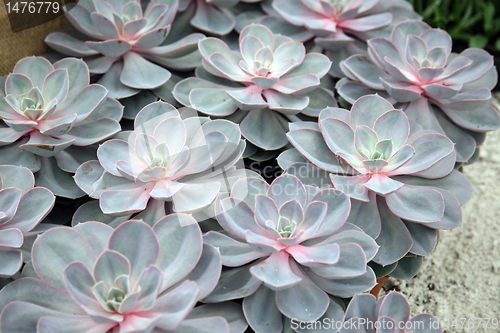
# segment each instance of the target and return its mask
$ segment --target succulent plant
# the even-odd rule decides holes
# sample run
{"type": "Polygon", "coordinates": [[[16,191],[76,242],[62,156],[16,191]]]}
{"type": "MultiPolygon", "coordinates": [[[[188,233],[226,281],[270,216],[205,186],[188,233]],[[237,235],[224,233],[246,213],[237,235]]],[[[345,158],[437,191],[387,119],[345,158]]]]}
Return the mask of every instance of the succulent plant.
{"type": "Polygon", "coordinates": [[[327,51],[327,55],[333,62],[330,74],[336,77],[344,76],[338,65],[340,61],[345,59],[354,54],[366,54],[366,40],[375,36],[383,36],[388,34],[392,25],[402,19],[419,18],[407,1],[373,0],[368,1],[358,0],[273,0],[272,5],[273,10],[290,24],[307,28],[315,37],[314,43],[327,51]]]}
{"type": "Polygon", "coordinates": [[[20,60],[16,65],[12,73],[8,75],[5,81],[5,90],[0,95],[0,164],[7,164],[25,166],[37,173],[36,185],[47,187],[56,195],[74,198],[84,195],[67,172],[74,173],[80,164],[95,157],[95,149],[92,145],[120,131],[120,126],[118,122],[121,118],[123,107],[114,99],[107,97],[108,92],[102,85],[90,84],[88,68],[82,60],[71,58],[61,60],[53,64],[41,57],[28,57],[20,60]]]}
{"type": "Polygon", "coordinates": [[[0,252],[0,277],[8,277],[17,273],[21,268],[23,261],[30,261],[31,242],[26,240],[32,239],[45,230],[52,226],[48,224],[39,224],[46,215],[50,212],[54,205],[55,199],[54,195],[48,190],[42,187],[34,187],[35,180],[32,173],[28,168],[8,165],[0,165],[0,246],[2,250],[0,252]]]}
{"type": "Polygon", "coordinates": [[[0,292],[0,306],[3,310],[0,320],[2,332],[38,332],[89,332],[104,333],[112,331],[117,333],[134,332],[159,332],[184,331],[192,328],[204,333],[208,327],[218,332],[230,332],[229,323],[224,317],[231,318],[231,325],[234,332],[243,332],[247,326],[237,304],[206,306],[193,309],[199,299],[206,296],[215,286],[220,274],[221,262],[218,251],[207,245],[203,245],[201,231],[191,216],[183,214],[171,214],[161,219],[152,227],[141,221],[129,221],[114,229],[104,224],[96,222],[81,223],[73,228],[59,227],[47,231],[34,242],[32,253],[32,268],[21,278],[10,284],[0,292]]]}
{"type": "Polygon", "coordinates": [[[317,116],[322,108],[336,105],[333,94],[319,87],[321,78],[327,73],[331,63],[326,56],[318,53],[307,53],[304,46],[288,37],[273,34],[270,29],[262,25],[255,24],[245,27],[239,37],[240,52],[232,51],[222,40],[215,38],[205,38],[198,43],[203,60],[203,68],[199,68],[196,73],[198,77],[187,78],[176,85],[174,95],[179,102],[210,116],[227,117],[240,123],[242,135],[254,145],[266,150],[275,150],[287,145],[285,130],[288,122],[297,119],[294,115],[301,113],[311,116],[317,116]]]}
{"type": "Polygon", "coordinates": [[[423,22],[410,20],[396,25],[390,39],[374,38],[368,41],[368,55],[354,55],[341,63],[341,67],[347,77],[354,81],[342,80],[337,85],[339,94],[351,103],[368,91],[376,92],[388,98],[404,110],[409,118],[428,129],[445,134],[456,143],[457,161],[466,162],[471,158],[476,147],[475,137],[485,132],[500,128],[500,113],[491,103],[491,89],[496,85],[497,75],[493,62],[493,57],[481,49],[467,49],[459,54],[451,53],[452,41],[447,32],[439,29],[433,29],[423,22]]]}
{"type": "Polygon", "coordinates": [[[162,102],[151,103],[140,111],[135,120],[134,130],[126,138],[109,140],[100,146],[97,152],[98,160],[83,163],[76,172],[75,181],[91,198],[100,199],[100,207],[105,214],[119,214],[124,215],[139,212],[145,209],[149,199],[172,202],[174,212],[195,212],[211,205],[220,191],[224,188],[227,179],[235,169],[235,165],[241,158],[245,145],[237,125],[227,120],[212,120],[196,116],[183,119],[177,110],[172,105],[162,102]]]}
{"type": "Polygon", "coordinates": [[[335,188],[341,190],[353,199],[351,211],[348,221],[357,225],[376,240],[380,248],[374,260],[377,264],[385,265],[392,264],[409,252],[422,256],[428,255],[436,246],[438,229],[451,229],[459,226],[462,220],[461,207],[471,196],[472,188],[466,177],[454,169],[455,159],[454,145],[446,136],[429,130],[421,130],[420,126],[410,121],[402,110],[397,110],[385,99],[377,95],[368,95],[358,99],[353,105],[351,111],[338,108],[330,108],[322,111],[318,123],[292,123],[288,138],[297,151],[288,152],[288,163],[309,161],[319,168],[327,171],[329,179],[335,188]]]}
{"type": "Polygon", "coordinates": [[[411,333],[415,332],[424,333],[441,333],[442,329],[441,325],[437,317],[426,313],[416,315],[410,319],[410,305],[404,296],[400,293],[392,291],[377,300],[374,295],[366,294],[358,294],[351,300],[347,309],[343,325],[339,333],[363,333],[392,332],[411,333]]]}
{"type": "Polygon", "coordinates": [[[176,70],[190,70],[199,65],[201,59],[197,49],[197,42],[205,36],[199,33],[183,35],[185,20],[179,19],[179,24],[173,23],[177,10],[178,0],[151,0],[143,9],[141,0],[81,0],[76,4],[65,5],[65,15],[79,32],[55,32],[48,35],[45,41],[51,48],[66,55],[83,57],[93,74],[104,74],[98,82],[106,87],[112,97],[122,98],[134,95],[143,89],[153,89],[161,87],[170,79],[172,73],[164,67],[176,70]],[[171,28],[174,32],[169,36],[171,28]]]}
{"type": "Polygon", "coordinates": [[[350,210],[350,200],[346,195],[335,189],[323,189],[302,184],[297,177],[285,174],[274,180],[271,186],[259,178],[242,178],[233,185],[230,196],[220,200],[220,204],[216,205],[217,219],[225,232],[209,231],[204,236],[204,242],[218,248],[222,257],[222,264],[232,268],[224,271],[217,287],[204,301],[217,302],[243,297],[243,310],[250,326],[257,332],[281,332],[283,328],[283,316],[303,321],[317,320],[328,310],[332,315],[342,309],[329,294],[341,297],[351,297],[356,293],[368,290],[375,284],[375,274],[366,264],[374,257],[378,247],[372,238],[350,223],[345,223],[350,210]]]}

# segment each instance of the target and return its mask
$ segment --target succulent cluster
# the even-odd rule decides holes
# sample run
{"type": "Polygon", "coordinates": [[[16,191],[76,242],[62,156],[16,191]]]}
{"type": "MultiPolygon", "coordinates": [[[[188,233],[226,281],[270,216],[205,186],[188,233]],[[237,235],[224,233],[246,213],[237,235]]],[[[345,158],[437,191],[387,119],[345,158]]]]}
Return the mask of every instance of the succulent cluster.
{"type": "Polygon", "coordinates": [[[87,65],[81,60],[73,58],[63,59],[53,64],[41,57],[28,57],[19,61],[11,74],[6,77],[4,89],[0,89],[0,165],[8,164],[24,166],[37,173],[37,185],[46,187],[57,195],[74,198],[85,195],[76,186],[71,178],[66,172],[74,173],[80,164],[95,156],[95,148],[90,146],[107,138],[121,130],[119,122],[122,116],[123,107],[115,100],[108,97],[108,92],[103,86],[89,83],[89,73],[87,65]]]}
{"type": "Polygon", "coordinates": [[[438,319],[426,314],[410,318],[408,301],[394,291],[378,299],[366,293],[385,275],[411,278],[437,244],[439,231],[462,225],[461,207],[471,198],[472,188],[460,167],[474,161],[486,132],[500,127],[500,113],[491,103],[491,90],[498,78],[490,55],[476,48],[454,54],[449,34],[423,23],[405,0],[84,0],[65,6],[65,14],[77,31],[53,32],[45,40],[59,54],[21,59],[10,74],[0,80],[0,331],[4,333],[92,333],[245,332],[272,333],[308,331],[309,324],[331,320],[343,324],[325,332],[442,332],[438,319]],[[359,326],[360,321],[386,327],[359,326]],[[415,322],[425,322],[425,327],[414,328],[415,322]]]}
{"type": "Polygon", "coordinates": [[[237,125],[226,120],[212,120],[196,116],[184,119],[174,107],[164,102],[157,102],[149,105],[139,112],[135,120],[133,131],[125,135],[126,139],[110,139],[97,149],[97,159],[83,163],[76,172],[75,180],[79,187],[92,198],[99,199],[102,212],[106,214],[128,214],[140,212],[145,209],[150,199],[173,202],[173,211],[191,213],[207,207],[213,202],[232,172],[239,172],[234,168],[243,153],[245,145],[237,125]]]}
{"type": "Polygon", "coordinates": [[[409,118],[418,123],[425,129],[433,130],[446,135],[456,142],[457,162],[467,162],[475,152],[476,142],[484,140],[484,133],[500,128],[500,114],[491,104],[491,90],[497,83],[497,73],[493,63],[493,57],[482,49],[468,49],[458,54],[452,52],[452,38],[443,30],[430,28],[425,22],[409,20],[398,24],[392,32],[390,38],[374,38],[368,41],[368,55],[354,55],[341,63],[341,67],[347,78],[339,81],[337,85],[339,94],[352,104],[369,89],[388,98],[406,113],[409,118]]]}
{"type": "Polygon", "coordinates": [[[140,0],[84,0],[74,4],[65,5],[66,16],[78,32],[57,32],[49,34],[45,41],[51,48],[66,55],[84,58],[92,74],[104,74],[98,82],[108,89],[111,97],[118,98],[133,96],[143,89],[155,89],[167,83],[172,73],[164,67],[176,70],[188,70],[197,66],[200,61],[197,49],[197,41],[205,36],[199,33],[183,36],[176,32],[174,38],[167,38],[171,29],[183,30],[183,23],[172,26],[177,10],[178,0],[157,0],[149,2],[145,8],[140,0]]]}
{"type": "Polygon", "coordinates": [[[204,242],[219,249],[223,265],[235,268],[224,271],[218,285],[212,294],[204,299],[209,302],[217,302],[244,297],[243,310],[250,326],[257,332],[282,332],[282,315],[302,321],[318,320],[331,306],[338,307],[331,296],[350,297],[356,293],[368,290],[375,285],[375,274],[366,264],[375,256],[378,247],[372,238],[353,225],[346,222],[350,208],[349,198],[339,190],[333,189],[320,190],[316,187],[303,185],[297,177],[285,174],[274,180],[271,185],[258,178],[243,178],[234,183],[230,196],[219,201],[217,219],[225,232],[210,231],[204,235],[204,242]]]}
{"type": "Polygon", "coordinates": [[[275,34],[268,28],[262,25],[253,24],[244,28],[239,37],[239,52],[232,51],[222,40],[215,38],[207,38],[199,41],[199,49],[203,59],[203,66],[197,69],[196,76],[188,78],[178,83],[174,90],[174,96],[183,104],[211,116],[228,116],[240,124],[242,135],[252,144],[267,151],[280,149],[287,144],[286,134],[288,121],[295,120],[294,116],[300,113],[316,117],[321,109],[328,106],[337,106],[332,93],[319,87],[321,78],[326,75],[331,64],[327,57],[318,53],[307,53],[303,44],[284,36],[275,34]],[[321,101],[311,102],[311,99],[320,97],[321,101]]]}
{"type": "Polygon", "coordinates": [[[385,99],[377,95],[366,95],[357,100],[350,111],[338,108],[329,108],[322,111],[318,124],[295,123],[288,135],[290,141],[300,155],[295,158],[288,159],[288,163],[301,163],[305,159],[328,173],[328,178],[323,183],[332,185],[351,197],[353,204],[349,221],[357,225],[376,240],[381,248],[373,260],[383,266],[396,262],[409,252],[423,256],[430,254],[437,242],[437,229],[453,229],[461,224],[461,207],[470,197],[473,189],[465,177],[455,169],[455,152],[453,143],[445,136],[436,132],[421,129],[419,125],[411,122],[402,110],[397,110],[385,99]],[[460,190],[453,187],[458,180],[461,184],[460,190]]]}
{"type": "Polygon", "coordinates": [[[104,224],[96,222],[81,223],[73,228],[65,227],[53,228],[38,238],[33,245],[31,267],[21,278],[10,284],[0,292],[1,306],[3,310],[0,324],[3,332],[98,332],[157,332],[184,331],[194,324],[200,327],[208,325],[218,332],[230,332],[229,322],[222,316],[228,316],[238,332],[246,327],[242,313],[235,304],[216,316],[214,312],[225,307],[223,303],[210,310],[210,306],[193,309],[197,301],[208,294],[215,285],[220,274],[220,256],[214,248],[203,244],[200,230],[196,223],[187,222],[188,226],[181,227],[181,220],[192,219],[191,215],[167,215],[152,227],[141,221],[129,221],[114,229],[104,224]]]}

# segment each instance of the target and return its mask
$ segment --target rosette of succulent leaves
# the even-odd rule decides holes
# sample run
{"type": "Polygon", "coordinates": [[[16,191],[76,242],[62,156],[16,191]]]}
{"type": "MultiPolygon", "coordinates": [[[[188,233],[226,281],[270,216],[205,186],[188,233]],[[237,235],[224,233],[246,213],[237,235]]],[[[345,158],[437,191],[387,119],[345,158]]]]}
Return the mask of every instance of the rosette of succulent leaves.
{"type": "Polygon", "coordinates": [[[498,129],[500,125],[500,113],[491,103],[491,89],[497,84],[497,72],[493,64],[493,57],[484,50],[475,48],[467,49],[459,54],[451,52],[452,40],[448,33],[439,29],[433,29],[423,22],[409,20],[397,25],[389,38],[374,38],[368,41],[368,55],[354,55],[341,63],[342,70],[347,77],[337,83],[338,93],[351,104],[362,95],[370,93],[378,93],[400,108],[404,110],[409,119],[419,124],[425,129],[436,131],[446,135],[454,142],[457,155],[457,162],[473,162],[476,158],[476,147],[484,141],[486,132],[498,129]]]}
{"type": "MultiPolygon", "coordinates": [[[[103,74],[97,81],[109,90],[111,96],[119,99],[135,95],[144,90],[152,89],[156,95],[172,103],[171,90],[179,78],[168,70],[190,71],[200,64],[201,59],[197,47],[198,40],[205,37],[202,33],[191,33],[193,29],[185,29],[194,10],[187,11],[177,16],[178,0],[158,0],[150,1],[130,0],[82,0],[74,4],[68,4],[64,7],[66,17],[77,31],[62,31],[49,34],[44,41],[52,48],[65,55],[83,58],[89,67],[91,74],[103,74]]],[[[152,103],[155,99],[155,94],[140,94],[139,98],[152,103]]],[[[132,113],[128,118],[134,118],[132,113]]],[[[148,103],[143,102],[141,107],[148,103]]]]}
{"type": "Polygon", "coordinates": [[[53,194],[45,188],[41,187],[34,187],[35,181],[34,177],[31,171],[24,167],[5,165],[0,165],[0,249],[0,277],[10,277],[16,274],[21,269],[23,262],[29,261],[31,257],[31,247],[37,235],[54,226],[48,223],[39,224],[47,216],[54,206],[55,198],[53,194]]]}
{"type": "Polygon", "coordinates": [[[240,305],[230,302],[195,306],[199,300],[209,294],[216,284],[221,272],[221,258],[217,250],[208,245],[203,245],[201,230],[193,217],[185,214],[171,214],[162,218],[151,226],[142,221],[132,220],[124,223],[115,229],[101,222],[85,222],[73,227],[57,227],[45,232],[33,243],[32,260],[23,270],[23,276],[8,285],[0,291],[0,306],[3,310],[0,319],[0,329],[6,333],[32,332],[43,333],[69,333],[92,332],[96,333],[155,332],[208,332],[243,333],[247,327],[240,305]]]}
{"type": "Polygon", "coordinates": [[[374,240],[355,225],[346,222],[350,209],[350,201],[347,195],[336,189],[320,189],[314,186],[304,185],[296,176],[285,174],[273,180],[271,185],[258,178],[243,178],[235,182],[229,195],[221,196],[216,207],[218,221],[223,230],[206,232],[204,242],[219,249],[223,263],[228,269],[223,271],[217,288],[202,301],[211,303],[243,298],[243,311],[250,326],[257,332],[275,333],[282,332],[284,325],[292,319],[303,321],[313,321],[323,317],[342,319],[343,313],[342,303],[338,297],[347,298],[372,288],[375,284],[375,273],[366,265],[376,254],[378,247],[374,240]]]}
{"type": "Polygon", "coordinates": [[[36,174],[36,184],[47,188],[60,197],[77,198],[85,194],[75,184],[71,174],[75,173],[80,164],[96,158],[96,144],[121,130],[119,122],[123,112],[123,106],[114,99],[108,97],[108,92],[103,86],[96,84],[89,84],[90,80],[88,67],[82,60],[74,58],[66,58],[51,64],[47,59],[40,57],[28,57],[20,60],[14,68],[13,72],[6,77],[4,86],[0,88],[0,165],[15,165],[27,167],[36,174]]]}
{"type": "Polygon", "coordinates": [[[320,113],[319,122],[293,122],[288,137],[295,148],[282,153],[278,160],[283,169],[289,168],[307,183],[318,183],[322,186],[333,186],[347,194],[352,200],[352,207],[348,221],[356,225],[376,240],[380,248],[373,260],[378,264],[385,266],[396,262],[408,253],[420,256],[428,256],[438,242],[438,229],[451,229],[460,226],[462,221],[461,206],[471,198],[472,186],[463,174],[454,169],[455,161],[454,145],[445,135],[429,130],[422,130],[421,126],[411,121],[402,110],[394,109],[393,105],[379,95],[368,95],[356,100],[350,111],[338,108],[327,108],[320,113]],[[318,168],[325,171],[326,176],[321,178],[318,168]],[[314,167],[308,166],[305,162],[313,163],[314,167]]]}
{"type": "Polygon", "coordinates": [[[121,221],[148,208],[147,215],[160,216],[170,211],[189,213],[197,212],[210,206],[220,192],[227,192],[232,183],[240,177],[257,174],[251,171],[236,168],[242,166],[241,157],[245,148],[238,125],[223,119],[210,120],[206,117],[199,117],[192,109],[194,116],[183,119],[190,110],[185,110],[181,115],[172,105],[162,102],[155,102],[147,106],[139,112],[135,120],[134,131],[122,132],[117,138],[106,141],[97,150],[98,159],[83,163],[76,172],[75,181],[91,198],[99,199],[99,207],[95,201],[84,205],[77,213],[85,213],[87,217],[94,213],[92,220],[103,221],[103,214],[121,216],[121,221]]]}
{"type": "Polygon", "coordinates": [[[394,25],[403,20],[420,18],[409,3],[403,0],[297,0],[275,0],[268,4],[263,5],[263,9],[268,15],[256,20],[270,27],[275,31],[291,36],[298,41],[305,42],[313,39],[315,48],[323,50],[333,63],[329,73],[335,77],[345,77],[339,67],[339,62],[355,54],[366,54],[366,41],[373,37],[388,36],[394,25]]]}
{"type": "Polygon", "coordinates": [[[174,87],[174,96],[181,103],[210,116],[225,117],[239,124],[243,137],[255,146],[267,151],[279,150],[288,143],[286,136],[289,121],[299,120],[296,115],[300,113],[309,116],[317,116],[324,107],[337,105],[332,92],[320,87],[320,80],[329,70],[331,63],[326,56],[315,52],[307,53],[303,44],[282,35],[275,34],[268,28],[262,25],[253,24],[244,28],[239,37],[239,49],[233,52],[223,40],[215,38],[207,38],[199,41],[199,49],[203,59],[202,67],[197,68],[195,77],[185,78],[174,87]]]}
{"type": "Polygon", "coordinates": [[[392,332],[411,333],[415,332],[424,333],[441,333],[442,329],[441,325],[437,317],[426,313],[417,315],[410,318],[410,305],[404,296],[400,293],[392,291],[377,300],[374,295],[366,294],[359,294],[352,298],[347,308],[342,328],[338,333],[363,333],[392,332]],[[380,330],[375,328],[380,326],[380,330]]]}

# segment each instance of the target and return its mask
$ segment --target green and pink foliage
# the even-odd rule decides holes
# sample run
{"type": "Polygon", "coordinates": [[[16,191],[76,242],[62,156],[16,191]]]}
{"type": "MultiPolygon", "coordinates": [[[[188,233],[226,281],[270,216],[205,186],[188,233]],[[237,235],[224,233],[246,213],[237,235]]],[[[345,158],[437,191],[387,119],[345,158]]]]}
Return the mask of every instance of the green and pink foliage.
{"type": "Polygon", "coordinates": [[[447,32],[439,29],[433,29],[423,22],[408,20],[397,25],[389,38],[373,38],[368,41],[368,55],[354,55],[341,63],[341,67],[347,78],[338,82],[337,87],[340,95],[350,103],[369,92],[380,94],[405,111],[408,118],[422,125],[424,129],[433,130],[446,135],[456,143],[457,161],[465,162],[470,159],[476,149],[476,140],[481,141],[485,138],[483,133],[500,128],[500,113],[491,103],[491,90],[497,83],[497,72],[493,64],[493,57],[482,49],[467,49],[459,54],[451,52],[453,42],[447,32]]]}
{"type": "Polygon", "coordinates": [[[96,147],[92,145],[107,138],[120,131],[120,121],[123,108],[116,100],[108,97],[108,92],[103,86],[96,84],[89,84],[89,73],[87,65],[80,59],[66,58],[53,64],[43,57],[28,57],[20,60],[16,65],[12,73],[6,77],[5,86],[0,88],[0,164],[4,165],[8,164],[24,166],[37,173],[37,185],[46,187],[57,195],[72,198],[82,197],[84,194],[75,184],[69,173],[74,173],[81,163],[95,158],[96,147]]]}
{"type": "Polygon", "coordinates": [[[183,36],[184,20],[179,19],[179,25],[174,22],[178,5],[178,0],[151,0],[143,9],[141,0],[81,0],[76,4],[65,5],[65,15],[77,30],[76,32],[55,32],[48,35],[45,41],[51,48],[66,55],[84,58],[92,74],[104,74],[99,82],[109,90],[112,97],[123,98],[138,94],[140,90],[160,88],[171,78],[172,74],[167,68],[174,70],[190,70],[199,65],[201,59],[197,49],[197,43],[204,35],[195,33],[183,36]]]}
{"type": "Polygon", "coordinates": [[[2,311],[0,322],[2,332],[70,333],[83,331],[97,333],[153,332],[158,333],[178,331],[185,332],[196,326],[199,332],[243,332],[247,327],[240,308],[234,303],[207,305],[194,308],[198,300],[208,295],[215,286],[221,271],[221,260],[219,252],[209,245],[203,245],[201,231],[191,216],[182,214],[171,214],[161,219],[152,227],[142,221],[130,220],[114,229],[104,224],[96,222],[81,223],[73,228],[57,227],[46,232],[36,240],[33,246],[31,267],[27,269],[23,277],[10,284],[0,292],[0,307],[2,311]]]}
{"type": "Polygon", "coordinates": [[[442,328],[437,317],[425,313],[410,317],[410,305],[403,295],[394,291],[392,291],[377,300],[373,295],[367,294],[357,294],[350,302],[345,315],[343,326],[339,333],[370,333],[383,332],[420,333],[442,333],[442,328]]]}
{"type": "Polygon", "coordinates": [[[42,187],[34,187],[35,181],[32,172],[28,169],[24,167],[5,165],[0,165],[0,172],[0,277],[8,277],[14,275],[21,269],[23,262],[30,260],[31,245],[37,235],[53,226],[51,224],[39,224],[48,214],[52,209],[54,205],[55,199],[54,195],[48,190],[42,187]]]}
{"type": "Polygon", "coordinates": [[[375,284],[375,274],[366,264],[376,255],[378,247],[374,241],[359,228],[346,222],[350,208],[350,199],[337,189],[323,189],[302,184],[297,177],[286,174],[275,179],[271,185],[258,178],[242,178],[235,183],[229,196],[220,200],[220,204],[216,206],[218,220],[225,232],[210,231],[204,235],[204,242],[218,248],[222,257],[222,264],[231,268],[223,272],[217,288],[203,301],[218,302],[243,297],[243,310],[250,326],[257,332],[282,332],[284,318],[306,321],[316,320],[324,315],[337,316],[342,309],[333,296],[346,297],[368,290],[375,284]]]}
{"type": "Polygon", "coordinates": [[[240,124],[242,135],[254,145],[266,150],[274,150],[284,147],[288,142],[286,138],[286,127],[288,122],[298,119],[294,116],[300,113],[310,116],[317,116],[320,110],[328,106],[337,106],[332,92],[320,87],[320,80],[329,70],[331,63],[326,56],[315,52],[307,53],[303,44],[281,35],[275,34],[268,28],[262,25],[253,24],[245,27],[239,36],[239,50],[233,52],[223,40],[215,38],[207,38],[199,41],[199,49],[203,58],[202,67],[196,70],[197,77],[190,77],[178,83],[174,89],[174,96],[183,105],[192,107],[209,116],[226,117],[240,124]]]}
{"type": "Polygon", "coordinates": [[[428,255],[437,243],[437,229],[450,229],[458,227],[462,222],[461,206],[470,199],[472,188],[466,177],[454,169],[455,161],[454,144],[443,134],[421,129],[420,125],[411,122],[403,111],[395,109],[391,103],[377,95],[367,95],[357,100],[350,111],[338,108],[329,108],[322,111],[318,123],[293,123],[288,137],[296,150],[283,153],[282,161],[287,160],[285,168],[295,162],[309,161],[317,167],[326,171],[333,186],[347,194],[353,201],[349,220],[360,227],[378,242],[380,249],[373,261],[385,266],[395,262],[409,252],[422,256],[428,255]]]}
{"type": "MultiPolygon", "coordinates": [[[[241,159],[245,146],[238,125],[226,120],[214,120],[196,115],[183,119],[181,115],[172,105],[162,102],[157,102],[148,105],[137,114],[134,131],[120,134],[125,139],[115,139],[109,140],[100,146],[97,152],[98,159],[84,163],[77,170],[75,180],[79,187],[91,197],[100,200],[100,208],[104,214],[125,215],[140,212],[146,208],[149,200],[165,201],[172,202],[174,212],[195,212],[210,206],[220,191],[225,191],[226,183],[228,179],[245,175],[245,170],[237,170],[236,165],[241,159]]],[[[183,116],[190,111],[185,109],[183,116]]]]}

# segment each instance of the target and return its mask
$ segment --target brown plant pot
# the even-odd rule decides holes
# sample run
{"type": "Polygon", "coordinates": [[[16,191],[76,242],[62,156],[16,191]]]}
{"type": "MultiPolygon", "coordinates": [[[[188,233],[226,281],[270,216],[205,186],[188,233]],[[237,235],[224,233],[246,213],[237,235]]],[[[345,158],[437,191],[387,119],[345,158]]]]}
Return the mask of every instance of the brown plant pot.
{"type": "Polygon", "coordinates": [[[377,280],[377,284],[372,288],[373,289],[369,292],[377,298],[383,285],[389,278],[389,276],[384,276],[386,277],[382,277],[378,279],[377,280]]]}

